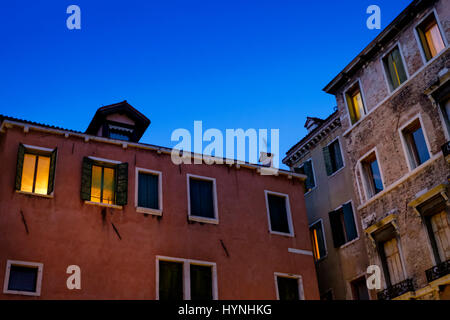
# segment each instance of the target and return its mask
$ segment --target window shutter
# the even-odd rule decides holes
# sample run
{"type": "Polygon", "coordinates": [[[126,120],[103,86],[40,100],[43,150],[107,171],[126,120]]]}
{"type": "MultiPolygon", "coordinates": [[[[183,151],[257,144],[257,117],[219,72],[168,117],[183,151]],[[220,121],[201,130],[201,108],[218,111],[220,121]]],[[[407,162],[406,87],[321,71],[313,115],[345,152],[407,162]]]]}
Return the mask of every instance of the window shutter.
{"type": "Polygon", "coordinates": [[[345,228],[347,236],[347,241],[351,241],[357,237],[357,231],[353,212],[351,203],[347,203],[343,205],[344,218],[345,228]]]}
{"type": "Polygon", "coordinates": [[[116,166],[117,173],[116,171],[116,204],[119,205],[125,205],[127,204],[128,182],[128,163],[121,163],[116,166]]]}
{"type": "Polygon", "coordinates": [[[307,179],[305,183],[306,185],[307,190],[314,188],[315,184],[314,177],[312,169],[312,165],[311,160],[304,162],[304,171],[307,176],[307,179]]]}
{"type": "Polygon", "coordinates": [[[90,201],[91,197],[91,192],[92,174],[92,170],[93,160],[89,159],[88,157],[84,157],[83,159],[82,168],[81,190],[81,199],[85,201],[90,201]]]}
{"type": "Polygon", "coordinates": [[[57,152],[57,148],[55,148],[51,154],[50,157],[49,179],[48,184],[48,189],[47,194],[51,195],[50,194],[54,191],[54,183],[56,164],[57,152]]]}
{"type": "Polygon", "coordinates": [[[353,124],[357,121],[355,113],[355,105],[354,107],[353,102],[349,94],[345,94],[345,96],[347,103],[349,113],[351,121],[352,125],[353,124]]]}
{"type": "Polygon", "coordinates": [[[399,84],[403,83],[406,79],[406,71],[404,67],[399,48],[397,48],[392,52],[393,60],[397,68],[398,76],[399,80],[400,78],[400,82],[399,84]]]}
{"type": "Polygon", "coordinates": [[[341,246],[341,245],[345,243],[345,238],[340,218],[340,212],[339,210],[337,211],[333,211],[329,213],[330,222],[332,231],[334,247],[337,248],[341,246]]]}
{"type": "Polygon", "coordinates": [[[323,148],[324,163],[325,161],[326,171],[328,176],[332,174],[333,171],[332,168],[331,160],[330,155],[330,151],[328,147],[329,146],[323,148]]]}
{"type": "Polygon", "coordinates": [[[323,228],[322,224],[319,224],[317,228],[317,232],[318,242],[320,257],[324,257],[326,254],[325,241],[324,237],[323,228]]]}
{"type": "Polygon", "coordinates": [[[22,176],[23,166],[25,151],[26,150],[23,144],[19,143],[18,152],[17,162],[16,171],[16,175],[15,188],[16,190],[20,190],[21,188],[21,184],[22,176]]]}
{"type": "Polygon", "coordinates": [[[335,160],[336,167],[336,171],[343,167],[343,161],[341,151],[340,144],[339,140],[336,140],[333,144],[335,160]]]}
{"type": "Polygon", "coordinates": [[[427,41],[424,33],[422,29],[421,28],[417,28],[417,30],[422,46],[425,56],[427,61],[431,59],[432,57],[432,55],[428,46],[428,42],[427,41]]]}

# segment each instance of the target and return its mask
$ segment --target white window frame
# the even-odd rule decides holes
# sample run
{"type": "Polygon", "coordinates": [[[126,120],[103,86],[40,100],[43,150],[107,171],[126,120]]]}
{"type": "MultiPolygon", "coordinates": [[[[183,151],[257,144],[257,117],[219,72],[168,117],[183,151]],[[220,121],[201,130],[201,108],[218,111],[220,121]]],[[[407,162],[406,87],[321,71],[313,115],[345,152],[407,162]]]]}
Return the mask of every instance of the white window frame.
{"type": "Polygon", "coordinates": [[[340,136],[338,136],[326,145],[327,148],[337,140],[339,144],[343,166],[331,174],[332,175],[327,176],[327,178],[330,178],[334,176],[339,172],[344,169],[346,165],[344,157],[343,148],[342,150],[342,145],[341,141],[340,136]]]}
{"type": "Polygon", "coordinates": [[[401,142],[409,172],[410,172],[419,167],[423,165],[432,159],[433,155],[430,146],[427,133],[423,124],[423,121],[421,113],[419,113],[410,119],[398,129],[398,134],[399,132],[401,142]],[[410,154],[407,141],[405,139],[403,131],[404,129],[417,120],[419,121],[424,137],[429,155],[429,159],[423,163],[418,165],[419,166],[413,167],[412,164],[413,160],[411,158],[411,154],[410,154]]]}
{"type": "Polygon", "coordinates": [[[162,216],[163,210],[163,203],[162,180],[162,172],[154,170],[147,169],[139,167],[135,167],[135,205],[136,211],[141,213],[162,216]],[[159,207],[158,209],[142,207],[138,207],[139,181],[139,173],[149,174],[158,176],[158,203],[159,207]]]}
{"type": "Polygon", "coordinates": [[[291,211],[290,206],[289,195],[287,194],[272,191],[268,190],[264,190],[265,195],[266,209],[268,221],[269,231],[273,234],[291,237],[294,237],[294,230],[291,211]],[[273,231],[272,228],[270,220],[270,212],[268,200],[268,195],[271,194],[277,196],[283,197],[285,198],[286,206],[286,211],[288,221],[289,233],[286,233],[277,231],[273,231]]]}
{"type": "Polygon", "coordinates": [[[397,91],[410,79],[410,75],[407,66],[406,61],[404,57],[403,52],[401,45],[399,41],[398,41],[389,47],[389,48],[380,58],[380,62],[383,72],[385,81],[388,91],[390,95],[397,91]],[[393,51],[396,47],[398,47],[403,65],[406,73],[407,79],[396,88],[392,90],[389,83],[389,79],[384,62],[385,57],[393,51]]]}
{"type": "Polygon", "coordinates": [[[179,258],[164,256],[157,255],[156,258],[156,300],[159,300],[159,261],[175,262],[183,264],[183,300],[191,300],[190,275],[190,265],[195,265],[206,266],[211,267],[212,275],[212,290],[213,300],[218,300],[217,270],[217,266],[215,262],[211,262],[198,260],[179,258]]]}
{"type": "Polygon", "coordinates": [[[323,220],[324,219],[320,218],[319,219],[309,225],[309,230],[315,225],[319,223],[321,224],[321,226],[323,238],[325,250],[325,255],[319,259],[317,261],[315,257],[314,256],[314,252],[313,254],[314,260],[317,262],[321,261],[327,257],[328,255],[328,251],[326,238],[324,225],[323,220]]]}
{"type": "Polygon", "coordinates": [[[314,166],[312,157],[309,158],[301,163],[298,167],[299,168],[303,167],[306,161],[311,161],[311,165],[312,171],[314,182],[314,187],[312,188],[307,192],[303,195],[306,195],[310,193],[317,188],[317,181],[316,179],[314,166]]]}
{"type": "Polygon", "coordinates": [[[347,86],[343,93],[344,104],[346,107],[346,111],[348,118],[350,122],[350,128],[349,130],[361,122],[366,116],[369,113],[368,108],[366,105],[366,101],[364,92],[362,87],[361,80],[362,79],[358,78],[353,82],[347,86]],[[363,111],[364,111],[359,120],[357,121],[353,124],[351,122],[351,118],[347,101],[347,93],[350,89],[354,87],[357,82],[358,84],[363,104],[363,111]]]}
{"type": "Polygon", "coordinates": [[[217,194],[216,179],[214,178],[202,176],[191,174],[187,174],[187,189],[188,211],[188,218],[190,221],[194,221],[204,223],[217,224],[219,223],[218,206],[217,194]],[[199,180],[212,181],[213,183],[213,197],[214,213],[215,217],[213,218],[201,217],[199,216],[191,215],[190,191],[190,190],[190,178],[198,179],[199,180]]]}
{"type": "Polygon", "coordinates": [[[42,263],[32,262],[13,260],[7,260],[6,270],[5,274],[3,294],[13,294],[31,296],[40,296],[41,292],[43,265],[42,263]],[[17,266],[37,268],[36,288],[35,292],[24,291],[14,290],[8,290],[11,266],[17,266]]]}
{"type": "Polygon", "coordinates": [[[305,300],[303,284],[302,276],[297,274],[285,273],[275,272],[274,275],[275,286],[276,296],[277,300],[280,300],[279,293],[278,283],[277,279],[278,277],[296,279],[298,284],[299,298],[299,300],[305,300]]]}
{"type": "MultiPolygon", "coordinates": [[[[365,197],[365,201],[362,203],[366,202],[377,195],[378,194],[375,194],[369,197],[368,184],[367,178],[362,166],[362,164],[366,158],[372,154],[372,153],[376,153],[375,154],[380,172],[383,188],[382,192],[386,189],[386,185],[385,184],[383,171],[378,152],[377,147],[374,147],[360,158],[357,163],[357,167],[360,173],[361,178],[365,197]]],[[[359,184],[358,182],[358,186],[359,188],[359,184]]]]}
{"type": "Polygon", "coordinates": [[[413,29],[414,33],[424,65],[426,65],[435,60],[435,58],[439,56],[439,54],[427,61],[422,42],[421,42],[417,29],[424,21],[430,17],[430,15],[434,15],[435,20],[441,35],[442,39],[444,43],[445,47],[443,51],[445,51],[448,46],[448,41],[447,41],[445,32],[442,31],[445,29],[443,29],[436,11],[434,7],[432,10],[431,10],[421,19],[415,25],[413,29]]]}

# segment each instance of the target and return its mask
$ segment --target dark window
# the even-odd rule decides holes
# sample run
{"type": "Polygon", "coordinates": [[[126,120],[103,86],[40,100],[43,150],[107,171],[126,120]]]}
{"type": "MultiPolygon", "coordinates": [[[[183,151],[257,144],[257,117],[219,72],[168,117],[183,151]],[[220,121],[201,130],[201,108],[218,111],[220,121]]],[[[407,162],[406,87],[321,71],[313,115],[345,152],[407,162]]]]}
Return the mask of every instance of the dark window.
{"type": "Polygon", "coordinates": [[[114,139],[128,141],[130,140],[129,134],[125,133],[118,131],[110,131],[110,136],[108,136],[112,139],[114,139]]]}
{"type": "Polygon", "coordinates": [[[307,178],[305,182],[305,186],[306,192],[308,192],[312,190],[315,186],[315,182],[314,175],[313,171],[312,160],[308,160],[303,163],[300,167],[295,169],[296,174],[297,173],[304,174],[308,177],[307,178]]]}
{"type": "Polygon", "coordinates": [[[183,300],[183,263],[164,261],[159,261],[159,300],[183,300]]]}
{"type": "Polygon", "coordinates": [[[432,14],[422,22],[417,28],[417,32],[419,36],[420,41],[426,60],[428,61],[434,57],[443,50],[444,50],[445,46],[441,33],[436,20],[433,14],[432,14]]]}
{"type": "Polygon", "coordinates": [[[138,206],[141,207],[155,209],[159,209],[159,175],[154,174],[139,172],[138,177],[138,206]]]}
{"type": "Polygon", "coordinates": [[[81,192],[81,198],[82,200],[108,204],[123,205],[127,205],[128,181],[128,163],[122,163],[115,165],[107,164],[85,157],[84,156],[82,167],[81,192]]]}
{"type": "Polygon", "coordinates": [[[192,178],[191,177],[189,181],[190,205],[190,215],[195,216],[209,218],[215,218],[214,206],[213,181],[207,180],[203,180],[192,178]]]}
{"type": "Polygon", "coordinates": [[[351,203],[345,203],[340,209],[330,212],[329,215],[332,232],[334,245],[336,248],[356,238],[357,236],[357,231],[353,212],[351,203]]]}
{"type": "Polygon", "coordinates": [[[420,165],[429,159],[430,157],[421,125],[419,120],[416,120],[410,125],[402,131],[406,143],[407,149],[409,155],[409,159],[411,167],[414,168],[420,165]]]}
{"type": "Polygon", "coordinates": [[[367,286],[365,277],[361,277],[351,282],[351,286],[353,295],[353,300],[370,300],[367,286]]]}
{"type": "Polygon", "coordinates": [[[279,300],[298,300],[300,299],[299,294],[299,288],[298,279],[294,278],[283,277],[277,276],[277,280],[278,290],[279,300]]]}
{"type": "Polygon", "coordinates": [[[27,267],[23,266],[11,265],[10,270],[8,286],[8,290],[17,291],[36,292],[38,269],[37,267],[27,267]]]}
{"type": "Polygon", "coordinates": [[[286,197],[272,194],[267,194],[267,198],[269,207],[270,222],[271,230],[274,231],[284,233],[290,233],[290,231],[288,219],[288,215],[286,207],[286,197]]]}
{"type": "Polygon", "coordinates": [[[325,242],[321,220],[310,227],[310,232],[312,241],[313,249],[315,260],[319,260],[325,256],[326,255],[325,242]]]}
{"type": "Polygon", "coordinates": [[[395,90],[398,87],[405,81],[407,80],[407,76],[406,72],[400,52],[399,47],[395,47],[387,56],[383,58],[383,62],[388,80],[389,85],[391,90],[395,90]]]}
{"type": "Polygon", "coordinates": [[[327,291],[323,294],[321,295],[320,299],[325,301],[329,301],[333,300],[333,294],[332,290],[329,290],[327,291]]]}
{"type": "Polygon", "coordinates": [[[203,266],[191,264],[190,267],[190,274],[191,296],[191,300],[213,300],[212,275],[212,268],[209,266],[203,266]]]}
{"type": "Polygon", "coordinates": [[[368,194],[369,198],[375,195],[383,190],[383,185],[381,177],[381,174],[378,163],[375,152],[362,161],[363,174],[365,179],[366,187],[368,194]]]}
{"type": "Polygon", "coordinates": [[[343,167],[343,161],[340,147],[339,140],[338,139],[334,141],[334,142],[327,146],[323,148],[323,152],[324,158],[327,174],[329,176],[343,167]]]}

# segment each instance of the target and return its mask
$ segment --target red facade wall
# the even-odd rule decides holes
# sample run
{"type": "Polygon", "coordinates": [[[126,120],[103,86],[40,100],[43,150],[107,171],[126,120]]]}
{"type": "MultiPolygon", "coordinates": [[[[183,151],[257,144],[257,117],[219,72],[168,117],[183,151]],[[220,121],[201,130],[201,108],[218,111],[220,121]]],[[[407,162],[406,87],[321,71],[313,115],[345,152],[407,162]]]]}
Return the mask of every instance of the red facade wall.
{"type": "Polygon", "coordinates": [[[21,128],[13,127],[0,134],[0,160],[2,171],[0,178],[0,287],[4,285],[7,259],[44,263],[40,298],[0,293],[0,299],[156,299],[156,255],[215,262],[217,267],[218,299],[276,299],[274,272],[302,275],[305,299],[319,299],[313,256],[287,252],[289,248],[311,250],[305,204],[300,180],[279,176],[261,176],[255,170],[217,165],[173,165],[169,155],[131,147],[124,149],[120,146],[94,141],[87,142],[77,137],[58,135],[31,130],[25,134],[21,128]],[[121,210],[86,204],[80,199],[81,170],[83,156],[93,156],[129,163],[128,204],[121,210]],[[20,194],[14,190],[18,143],[48,148],[58,148],[54,197],[50,198],[20,194]],[[187,186],[186,177],[188,173],[215,178],[217,186],[219,224],[215,225],[188,221],[187,186]],[[135,166],[162,172],[163,204],[163,216],[159,217],[135,212],[135,166]],[[275,235],[269,232],[264,190],[286,193],[289,197],[295,237],[275,235]],[[81,290],[68,290],[66,268],[70,265],[78,265],[81,269],[81,290]],[[29,231],[27,235],[20,211],[24,215],[29,231]],[[122,239],[115,234],[111,222],[116,226],[122,239]],[[221,241],[230,255],[225,254],[221,241]]]}

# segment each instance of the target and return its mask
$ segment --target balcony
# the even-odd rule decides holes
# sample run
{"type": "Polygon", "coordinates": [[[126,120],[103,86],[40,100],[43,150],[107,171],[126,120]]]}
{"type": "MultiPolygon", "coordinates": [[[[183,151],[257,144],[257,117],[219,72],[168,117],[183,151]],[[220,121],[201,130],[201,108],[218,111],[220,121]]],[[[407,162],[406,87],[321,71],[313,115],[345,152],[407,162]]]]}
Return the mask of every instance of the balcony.
{"type": "Polygon", "coordinates": [[[379,292],[377,295],[379,300],[391,300],[408,292],[416,290],[414,288],[413,280],[411,279],[407,279],[392,286],[390,286],[384,290],[379,292]]]}
{"type": "Polygon", "coordinates": [[[429,283],[438,279],[448,274],[450,274],[450,260],[447,260],[425,271],[427,279],[429,283]]]}

